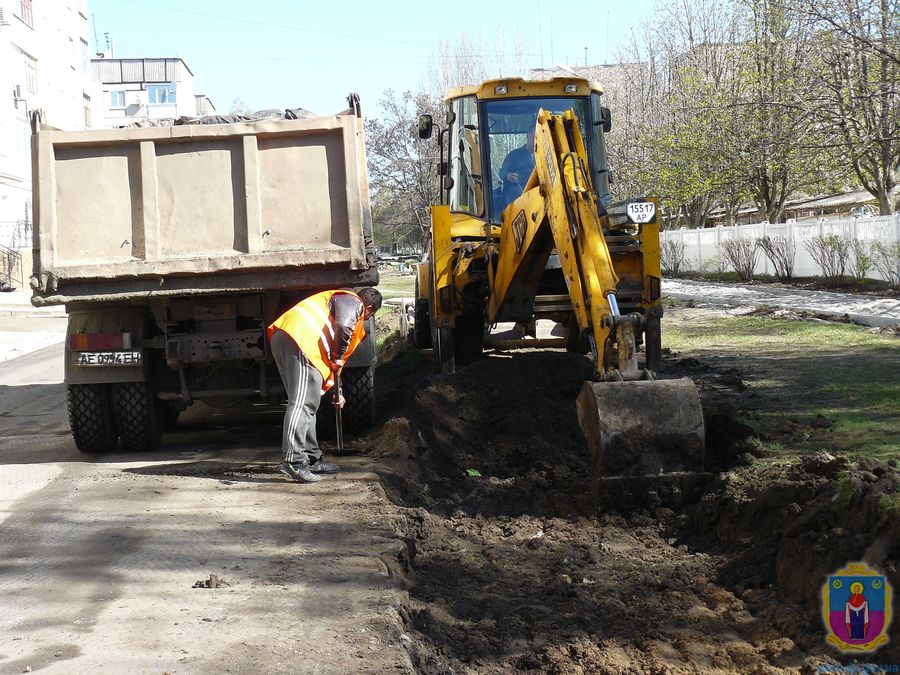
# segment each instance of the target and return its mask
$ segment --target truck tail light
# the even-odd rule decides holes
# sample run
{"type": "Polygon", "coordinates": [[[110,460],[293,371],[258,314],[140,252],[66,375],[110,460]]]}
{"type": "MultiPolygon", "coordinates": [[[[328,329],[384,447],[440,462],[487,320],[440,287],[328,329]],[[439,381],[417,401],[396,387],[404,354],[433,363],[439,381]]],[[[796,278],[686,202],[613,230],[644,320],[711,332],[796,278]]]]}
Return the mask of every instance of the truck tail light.
{"type": "Polygon", "coordinates": [[[69,336],[69,347],[71,351],[127,350],[132,348],[131,332],[125,332],[123,333],[77,333],[69,336]]]}

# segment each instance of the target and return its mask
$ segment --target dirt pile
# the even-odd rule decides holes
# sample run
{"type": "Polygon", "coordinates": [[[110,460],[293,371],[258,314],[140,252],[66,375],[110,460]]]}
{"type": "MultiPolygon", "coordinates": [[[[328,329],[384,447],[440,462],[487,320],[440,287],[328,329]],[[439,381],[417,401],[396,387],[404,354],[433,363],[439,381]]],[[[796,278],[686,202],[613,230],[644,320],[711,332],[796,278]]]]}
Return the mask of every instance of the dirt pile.
{"type": "Polygon", "coordinates": [[[866,471],[824,455],[792,468],[760,468],[753,461],[752,429],[734,416],[748,395],[747,374],[697,361],[670,359],[671,373],[692,375],[700,386],[707,414],[714,477],[699,503],[678,509],[612,509],[598,515],[591,497],[587,451],[575,417],[574,400],[581,382],[590,376],[590,361],[561,351],[494,352],[451,376],[433,375],[427,354],[403,351],[377,376],[383,424],[359,444],[379,458],[385,490],[401,511],[397,530],[407,543],[405,554],[391,563],[406,585],[410,600],[402,610],[411,639],[409,650],[418,669],[426,673],[535,671],[568,673],[809,672],[844,658],[825,647],[816,594],[825,574],[864,554],[893,571],[895,534],[867,525],[845,543],[842,538],[853,518],[832,513],[847,507],[865,520],[894,488],[894,468],[875,464],[866,471]],[[807,530],[842,541],[813,564],[806,561],[807,530]],[[849,486],[863,490],[846,505],[834,496],[856,494],[849,486]],[[870,548],[879,537],[884,555],[876,560],[870,548]]]}
{"type": "MultiPolygon", "coordinates": [[[[773,625],[805,647],[812,648],[821,640],[820,593],[827,576],[851,561],[865,561],[887,575],[894,588],[900,588],[900,501],[900,474],[895,463],[888,464],[865,458],[854,463],[821,451],[787,466],[755,466],[721,473],[700,503],[688,510],[696,538],[691,545],[702,547],[701,539],[718,543],[712,549],[727,560],[717,579],[773,625]]],[[[879,654],[881,660],[900,661],[900,624],[895,622],[889,634],[892,643],[879,654]]]]}

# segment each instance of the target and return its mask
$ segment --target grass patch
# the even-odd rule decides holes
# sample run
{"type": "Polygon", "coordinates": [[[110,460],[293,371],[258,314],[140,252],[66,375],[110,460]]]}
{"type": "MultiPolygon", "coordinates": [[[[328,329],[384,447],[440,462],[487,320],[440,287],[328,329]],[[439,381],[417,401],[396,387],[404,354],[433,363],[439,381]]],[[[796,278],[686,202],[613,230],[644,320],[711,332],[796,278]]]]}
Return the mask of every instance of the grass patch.
{"type": "Polygon", "coordinates": [[[758,317],[726,317],[696,321],[664,321],[663,345],[685,356],[693,356],[717,365],[737,368],[743,373],[753,395],[744,404],[754,416],[754,424],[765,437],[763,455],[770,457],[781,457],[824,449],[883,460],[900,459],[900,344],[896,337],[880,335],[860,327],[846,324],[792,321],[758,317]]]}
{"type": "Polygon", "coordinates": [[[401,298],[405,297],[410,298],[414,297],[416,276],[413,274],[400,275],[395,273],[382,273],[377,288],[385,299],[397,298],[401,298]]]}

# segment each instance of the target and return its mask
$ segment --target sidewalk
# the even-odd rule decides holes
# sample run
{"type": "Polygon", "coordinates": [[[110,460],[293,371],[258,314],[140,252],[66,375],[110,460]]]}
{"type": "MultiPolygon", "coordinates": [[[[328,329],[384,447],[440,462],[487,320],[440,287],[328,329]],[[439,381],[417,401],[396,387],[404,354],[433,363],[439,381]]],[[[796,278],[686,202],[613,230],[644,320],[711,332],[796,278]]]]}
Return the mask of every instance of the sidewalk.
{"type": "Polygon", "coordinates": [[[843,293],[778,287],[758,284],[748,285],[727,284],[680,279],[665,279],[662,284],[663,294],[681,300],[689,300],[714,306],[747,307],[764,306],[795,311],[802,311],[833,318],[847,317],[855,323],[873,327],[892,327],[900,325],[900,299],[843,293]]]}
{"type": "Polygon", "coordinates": [[[63,305],[44,307],[34,307],[31,303],[31,289],[17,289],[10,292],[0,292],[0,317],[20,316],[33,317],[66,317],[65,309],[63,305]]]}
{"type": "Polygon", "coordinates": [[[31,305],[30,300],[31,295],[30,290],[18,289],[10,292],[0,292],[0,364],[64,341],[66,332],[65,310],[63,306],[57,306],[37,308],[31,305]]]}

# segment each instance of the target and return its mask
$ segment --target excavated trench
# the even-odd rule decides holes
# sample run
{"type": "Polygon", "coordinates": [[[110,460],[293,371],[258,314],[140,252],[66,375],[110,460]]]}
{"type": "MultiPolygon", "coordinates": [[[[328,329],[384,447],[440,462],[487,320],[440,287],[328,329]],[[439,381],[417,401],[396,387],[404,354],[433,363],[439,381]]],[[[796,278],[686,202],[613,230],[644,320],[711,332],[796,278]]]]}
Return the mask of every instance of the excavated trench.
{"type": "MultiPolygon", "coordinates": [[[[398,534],[407,542],[404,553],[389,563],[404,582],[408,599],[402,610],[414,665],[422,673],[526,671],[572,673],[814,672],[853,660],[826,646],[819,606],[820,589],[826,576],[849,560],[863,559],[880,567],[899,588],[900,518],[884,509],[882,496],[900,491],[898,467],[867,460],[855,465],[824,453],[782,466],[754,462],[751,428],[739,421],[740,409],[753,394],[746,384],[750,375],[732,367],[666,355],[666,374],[692,377],[700,388],[707,423],[710,478],[697,501],[672,508],[651,503],[618,509],[613,497],[600,512],[591,497],[589,458],[576,419],[574,399],[591,370],[588,359],[560,350],[493,351],[450,376],[432,374],[428,353],[407,350],[397,339],[389,347],[376,376],[380,425],[357,444],[378,462],[385,492],[398,508],[398,534]]],[[[896,621],[889,645],[865,662],[900,663],[896,621]]]]}

